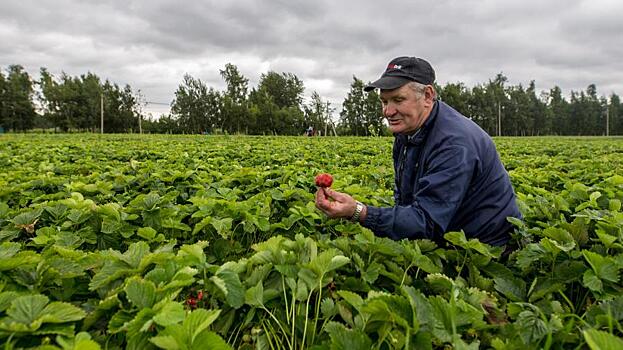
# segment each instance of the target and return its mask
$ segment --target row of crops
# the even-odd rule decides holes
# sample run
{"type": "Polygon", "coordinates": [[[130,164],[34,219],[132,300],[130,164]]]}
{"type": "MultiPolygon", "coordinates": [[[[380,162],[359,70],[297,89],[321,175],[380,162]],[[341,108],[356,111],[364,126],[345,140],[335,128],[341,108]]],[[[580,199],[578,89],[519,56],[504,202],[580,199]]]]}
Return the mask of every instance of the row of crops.
{"type": "Polygon", "coordinates": [[[515,243],[519,248],[505,260],[499,249],[468,239],[460,232],[446,233],[447,247],[426,240],[398,241],[377,238],[357,224],[323,217],[314,207],[314,176],[323,171],[335,175],[333,187],[371,205],[392,205],[391,138],[224,137],[118,135],[1,135],[0,140],[0,339],[6,349],[433,349],[579,349],[623,349],[623,286],[620,275],[623,264],[623,138],[502,138],[495,141],[515,187],[525,220],[516,223],[515,243]]]}

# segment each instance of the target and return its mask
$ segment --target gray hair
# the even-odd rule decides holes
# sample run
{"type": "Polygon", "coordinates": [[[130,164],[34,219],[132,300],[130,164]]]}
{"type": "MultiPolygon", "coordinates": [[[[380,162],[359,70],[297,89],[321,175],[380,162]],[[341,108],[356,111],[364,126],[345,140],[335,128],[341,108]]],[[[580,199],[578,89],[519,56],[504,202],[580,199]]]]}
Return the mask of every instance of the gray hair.
{"type": "MultiPolygon", "coordinates": [[[[417,82],[410,82],[406,84],[410,89],[417,93],[419,96],[423,96],[425,94],[426,86],[428,86],[417,82]]],[[[433,89],[434,97],[436,97],[436,92],[433,86],[433,89]]]]}

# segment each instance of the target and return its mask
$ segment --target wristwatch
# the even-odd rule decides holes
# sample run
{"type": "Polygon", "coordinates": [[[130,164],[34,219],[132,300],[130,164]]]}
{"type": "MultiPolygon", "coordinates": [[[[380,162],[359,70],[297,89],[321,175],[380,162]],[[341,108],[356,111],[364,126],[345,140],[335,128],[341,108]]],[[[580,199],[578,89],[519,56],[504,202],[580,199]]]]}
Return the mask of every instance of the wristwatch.
{"type": "Polygon", "coordinates": [[[354,222],[359,222],[360,216],[362,211],[364,207],[363,203],[356,201],[356,207],[354,212],[350,220],[354,222]]]}

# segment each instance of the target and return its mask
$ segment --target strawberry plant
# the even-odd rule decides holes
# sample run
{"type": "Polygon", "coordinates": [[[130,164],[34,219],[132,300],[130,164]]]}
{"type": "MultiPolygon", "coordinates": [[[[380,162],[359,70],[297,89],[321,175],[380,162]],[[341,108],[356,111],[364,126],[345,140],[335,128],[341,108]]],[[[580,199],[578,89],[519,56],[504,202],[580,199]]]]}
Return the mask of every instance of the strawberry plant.
{"type": "Polygon", "coordinates": [[[379,238],[355,223],[324,217],[313,204],[316,187],[332,187],[370,205],[393,206],[393,166],[391,162],[392,138],[206,137],[159,135],[27,135],[1,135],[0,159],[4,161],[0,179],[0,340],[6,348],[93,349],[101,348],[170,349],[180,348],[301,349],[420,349],[469,348],[522,349],[620,348],[623,334],[623,211],[623,145],[618,138],[497,138],[495,142],[515,188],[524,221],[511,220],[516,227],[512,241],[516,251],[504,257],[501,250],[466,238],[462,232],[446,232],[444,243],[425,240],[395,241],[379,238]]]}

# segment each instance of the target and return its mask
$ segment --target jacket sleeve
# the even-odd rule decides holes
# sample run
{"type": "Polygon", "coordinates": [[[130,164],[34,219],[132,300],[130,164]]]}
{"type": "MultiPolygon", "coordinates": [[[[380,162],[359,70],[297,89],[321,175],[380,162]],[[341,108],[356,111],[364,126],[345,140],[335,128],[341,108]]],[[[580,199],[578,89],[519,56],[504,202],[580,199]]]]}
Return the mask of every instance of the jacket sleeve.
{"type": "Polygon", "coordinates": [[[418,238],[439,239],[446,230],[462,202],[468,190],[477,162],[473,152],[468,152],[467,148],[463,146],[441,146],[432,153],[423,176],[418,180],[417,189],[412,204],[407,206],[397,206],[384,208],[368,206],[366,219],[362,226],[370,229],[378,236],[391,238],[396,240],[406,238],[414,239],[418,238]]]}

